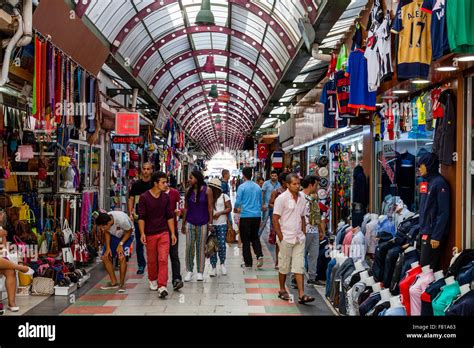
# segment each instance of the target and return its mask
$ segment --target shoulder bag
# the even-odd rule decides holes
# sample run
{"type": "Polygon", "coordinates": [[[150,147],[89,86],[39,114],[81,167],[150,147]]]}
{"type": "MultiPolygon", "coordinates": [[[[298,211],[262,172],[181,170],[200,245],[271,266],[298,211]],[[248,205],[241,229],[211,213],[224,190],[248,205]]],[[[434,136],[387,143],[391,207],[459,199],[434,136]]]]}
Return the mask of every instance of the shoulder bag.
{"type": "Polygon", "coordinates": [[[32,289],[32,293],[30,294],[37,296],[49,296],[54,294],[54,280],[50,278],[42,277],[37,277],[33,279],[32,289]]]}

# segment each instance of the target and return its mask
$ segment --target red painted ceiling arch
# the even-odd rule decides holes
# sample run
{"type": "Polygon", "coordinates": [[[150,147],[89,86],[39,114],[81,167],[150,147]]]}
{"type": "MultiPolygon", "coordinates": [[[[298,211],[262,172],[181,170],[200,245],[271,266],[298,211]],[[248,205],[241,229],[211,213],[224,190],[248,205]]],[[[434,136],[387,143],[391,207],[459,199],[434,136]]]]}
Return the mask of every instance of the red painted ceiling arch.
{"type": "MultiPolygon", "coordinates": [[[[159,81],[165,72],[169,71],[173,66],[194,56],[205,56],[209,55],[220,56],[224,56],[229,58],[240,59],[243,65],[247,66],[259,76],[266,85],[270,92],[273,92],[273,87],[269,80],[268,76],[254,64],[249,61],[243,57],[234,53],[226,51],[220,50],[205,50],[194,51],[193,53],[187,52],[176,57],[172,60],[159,69],[148,84],[154,87],[159,81]]],[[[201,70],[197,71],[197,69],[194,69],[185,73],[187,77],[192,76],[191,72],[197,73],[203,71],[201,70]]],[[[235,70],[232,70],[233,73],[235,71],[239,75],[245,75],[235,70]]]]}
{"type": "MultiPolygon", "coordinates": [[[[213,124],[213,122],[208,118],[203,119],[192,119],[188,127],[186,128],[189,134],[195,134],[195,129],[196,131],[197,127],[202,127],[210,123],[213,124]]],[[[235,123],[237,122],[228,122],[230,121],[225,122],[226,118],[223,117],[221,118],[224,122],[222,127],[224,128],[230,125],[234,125],[233,127],[237,127],[239,128],[235,128],[239,131],[239,133],[251,131],[252,127],[246,127],[242,128],[238,127],[240,125],[235,125],[235,123]]],[[[237,117],[238,116],[232,113],[232,115],[237,117]]],[[[214,117],[213,120],[215,119],[214,117]]]]}
{"type": "MultiPolygon", "coordinates": [[[[278,77],[281,77],[282,71],[278,64],[273,58],[271,54],[263,46],[251,39],[245,34],[226,27],[216,26],[197,26],[193,26],[176,31],[165,36],[149,47],[139,58],[133,69],[133,75],[137,76],[145,64],[148,58],[150,58],[163,45],[182,36],[194,33],[200,33],[211,32],[227,34],[234,38],[242,40],[252,46],[268,60],[278,77]]],[[[293,47],[293,53],[289,54],[292,58],[296,50],[293,47]]]]}
{"type": "MultiPolygon", "coordinates": [[[[247,131],[252,129],[252,127],[247,124],[242,124],[238,118],[238,114],[233,113],[235,112],[230,112],[229,111],[228,116],[223,116],[221,117],[222,123],[224,126],[230,124],[234,124],[238,125],[241,132],[247,131]],[[237,119],[232,119],[235,117],[237,119]]],[[[214,120],[217,118],[215,117],[210,118],[205,116],[203,117],[193,117],[188,125],[186,129],[191,134],[196,126],[204,123],[210,120],[214,120]]],[[[206,114],[200,114],[202,115],[200,116],[204,115],[206,114]]]]}

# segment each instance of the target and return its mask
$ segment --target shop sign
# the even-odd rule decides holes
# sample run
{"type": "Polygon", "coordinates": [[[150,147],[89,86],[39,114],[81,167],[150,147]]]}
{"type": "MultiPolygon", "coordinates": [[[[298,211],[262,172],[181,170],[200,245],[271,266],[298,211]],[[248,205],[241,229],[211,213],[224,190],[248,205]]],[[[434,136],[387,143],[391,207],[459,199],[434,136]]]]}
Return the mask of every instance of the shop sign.
{"type": "Polygon", "coordinates": [[[144,137],[142,136],[113,136],[112,139],[112,143],[117,144],[133,144],[140,145],[144,144],[144,137]]]}
{"type": "Polygon", "coordinates": [[[395,142],[384,142],[383,147],[383,152],[385,157],[388,158],[396,157],[395,142]]]}
{"type": "Polygon", "coordinates": [[[123,136],[139,136],[140,132],[139,121],[140,121],[140,117],[138,113],[126,113],[120,112],[116,114],[116,127],[115,131],[116,135],[123,136]]]}

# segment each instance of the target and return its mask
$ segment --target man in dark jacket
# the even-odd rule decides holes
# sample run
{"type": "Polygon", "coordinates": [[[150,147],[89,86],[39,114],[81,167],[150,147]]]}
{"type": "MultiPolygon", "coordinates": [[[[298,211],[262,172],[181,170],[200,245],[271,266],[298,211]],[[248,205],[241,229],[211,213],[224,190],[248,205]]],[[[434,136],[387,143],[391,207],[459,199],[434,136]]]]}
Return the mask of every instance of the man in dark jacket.
{"type": "Polygon", "coordinates": [[[420,184],[420,233],[422,238],[421,243],[421,266],[430,265],[434,271],[439,270],[440,246],[445,242],[449,232],[450,194],[450,188],[448,183],[439,173],[439,161],[437,156],[431,153],[427,153],[420,158],[419,165],[420,174],[428,181],[420,184]]]}

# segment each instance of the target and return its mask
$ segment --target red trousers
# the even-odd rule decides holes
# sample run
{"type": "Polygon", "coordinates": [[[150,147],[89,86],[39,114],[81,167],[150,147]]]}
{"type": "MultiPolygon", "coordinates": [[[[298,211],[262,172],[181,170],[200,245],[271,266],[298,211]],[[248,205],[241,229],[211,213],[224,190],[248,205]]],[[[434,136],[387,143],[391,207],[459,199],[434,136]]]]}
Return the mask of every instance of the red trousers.
{"type": "Polygon", "coordinates": [[[168,232],[164,232],[159,234],[147,236],[146,237],[147,246],[146,244],[147,255],[148,277],[149,281],[154,281],[158,280],[158,287],[167,286],[168,278],[168,262],[170,246],[170,237],[168,232]]]}

